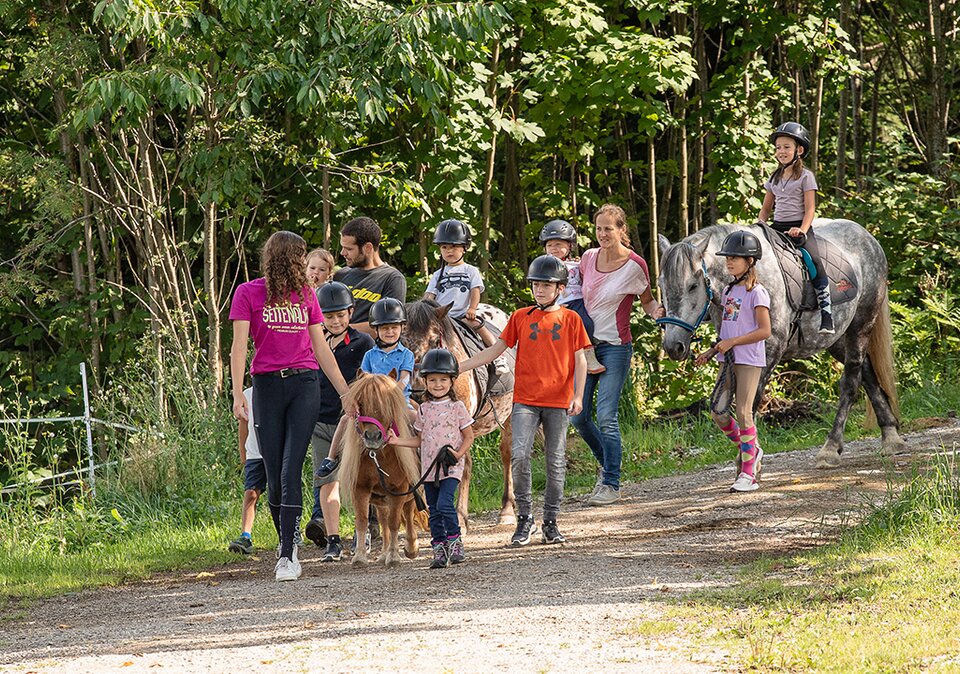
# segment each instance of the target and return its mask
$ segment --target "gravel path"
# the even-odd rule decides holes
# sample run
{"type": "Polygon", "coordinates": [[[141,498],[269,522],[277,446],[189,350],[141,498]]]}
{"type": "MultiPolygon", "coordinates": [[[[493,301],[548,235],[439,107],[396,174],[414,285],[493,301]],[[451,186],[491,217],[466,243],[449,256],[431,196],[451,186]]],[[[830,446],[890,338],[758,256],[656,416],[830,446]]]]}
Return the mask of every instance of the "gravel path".
{"type": "MultiPolygon", "coordinates": [[[[468,563],[456,568],[429,572],[426,544],[419,559],[390,572],[376,565],[358,571],[345,564],[320,564],[316,548],[304,552],[304,577],[297,583],[277,584],[272,580],[273,551],[197,574],[169,574],[135,585],[86,592],[32,604],[22,615],[0,623],[0,672],[101,672],[368,671],[472,672],[500,670],[557,672],[590,666],[609,672],[694,672],[727,670],[725,654],[672,638],[640,636],[637,626],[661,617],[665,599],[693,589],[723,586],[733,582],[739,565],[769,553],[786,553],[818,545],[866,502],[879,500],[887,491],[888,474],[877,457],[877,439],[848,443],[840,469],[814,471],[814,449],[767,456],[762,490],[744,495],[727,494],[734,467],[726,466],[624,486],[622,501],[611,507],[592,510],[569,498],[560,519],[569,542],[562,546],[533,545],[521,551],[504,546],[513,529],[498,528],[490,517],[475,518],[467,543],[468,563]]],[[[960,425],[952,419],[948,425],[907,435],[912,455],[893,457],[897,474],[909,474],[911,462],[960,441],[960,425]]]]}

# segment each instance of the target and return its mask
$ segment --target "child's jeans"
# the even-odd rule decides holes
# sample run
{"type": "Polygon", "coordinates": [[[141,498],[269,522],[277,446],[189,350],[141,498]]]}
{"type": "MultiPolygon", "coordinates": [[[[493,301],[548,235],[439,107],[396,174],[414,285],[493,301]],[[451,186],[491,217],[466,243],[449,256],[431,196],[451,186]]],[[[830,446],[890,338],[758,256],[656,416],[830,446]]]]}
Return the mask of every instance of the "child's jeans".
{"type": "Polygon", "coordinates": [[[585,329],[592,343],[594,340],[594,323],[586,311],[583,299],[576,299],[562,305],[578,314],[581,318],[585,329]]]}
{"type": "Polygon", "coordinates": [[[461,532],[455,504],[455,495],[460,482],[457,478],[449,477],[441,480],[438,487],[434,486],[434,481],[428,481],[423,484],[429,512],[429,524],[433,543],[445,542],[448,538],[459,536],[461,532]]]}
{"type": "Polygon", "coordinates": [[[563,493],[566,465],[566,436],[569,420],[566,409],[531,406],[514,402],[511,419],[513,434],[511,464],[518,515],[528,517],[532,515],[532,489],[531,458],[534,439],[538,427],[542,424],[544,433],[544,452],[546,459],[546,484],[544,498],[544,520],[556,520],[563,493]]]}

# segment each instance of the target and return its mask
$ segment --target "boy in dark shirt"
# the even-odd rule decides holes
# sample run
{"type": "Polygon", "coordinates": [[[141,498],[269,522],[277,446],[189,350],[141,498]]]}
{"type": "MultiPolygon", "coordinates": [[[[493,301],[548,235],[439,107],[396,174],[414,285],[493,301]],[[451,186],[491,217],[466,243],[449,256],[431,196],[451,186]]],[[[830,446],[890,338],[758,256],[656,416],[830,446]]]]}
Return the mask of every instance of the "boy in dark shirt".
{"type": "MultiPolygon", "coordinates": [[[[375,345],[372,338],[350,326],[354,303],[349,287],[339,282],[332,282],[319,287],[318,300],[324,316],[324,324],[328,342],[343,376],[348,383],[356,378],[364,355],[375,345]]],[[[337,468],[331,473],[323,477],[314,474],[314,506],[311,519],[306,527],[305,536],[320,546],[327,545],[322,562],[337,561],[341,559],[343,549],[339,534],[339,518],[340,506],[338,472],[337,468]]],[[[311,440],[315,472],[327,455],[341,416],[343,412],[339,396],[333,387],[326,385],[325,377],[321,374],[320,380],[321,394],[320,412],[311,440]]]]}

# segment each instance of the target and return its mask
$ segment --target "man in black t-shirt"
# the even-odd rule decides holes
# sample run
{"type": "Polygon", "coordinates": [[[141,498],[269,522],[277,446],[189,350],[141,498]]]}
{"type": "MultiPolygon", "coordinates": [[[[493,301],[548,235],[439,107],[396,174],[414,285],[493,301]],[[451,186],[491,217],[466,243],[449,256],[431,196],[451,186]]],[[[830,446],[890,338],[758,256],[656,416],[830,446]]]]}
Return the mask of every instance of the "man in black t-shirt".
{"type": "Polygon", "coordinates": [[[353,327],[375,337],[368,324],[368,314],[373,304],[381,298],[391,297],[405,303],[406,287],[406,279],[397,269],[382,261],[379,252],[382,233],[381,229],[373,219],[366,217],[359,217],[351,220],[344,225],[340,236],[341,254],[348,266],[338,271],[334,276],[334,280],[344,283],[351,289],[355,302],[355,308],[351,323],[353,327]]]}

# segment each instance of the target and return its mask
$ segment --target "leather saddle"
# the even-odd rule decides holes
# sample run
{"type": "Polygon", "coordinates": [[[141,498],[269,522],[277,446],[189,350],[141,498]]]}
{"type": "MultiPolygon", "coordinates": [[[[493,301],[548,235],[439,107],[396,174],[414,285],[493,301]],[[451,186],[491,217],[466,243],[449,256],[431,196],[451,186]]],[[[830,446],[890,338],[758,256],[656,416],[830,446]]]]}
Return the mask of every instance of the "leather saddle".
{"type": "MultiPolygon", "coordinates": [[[[494,397],[507,394],[512,392],[514,384],[513,370],[515,358],[513,350],[507,350],[500,358],[505,359],[510,371],[498,375],[495,363],[491,363],[484,368],[475,368],[472,372],[480,395],[479,409],[470,411],[476,419],[484,406],[483,401],[490,397],[494,397]]],[[[478,334],[468,325],[459,319],[452,319],[455,329],[461,340],[469,358],[486,348],[478,334]]],[[[487,320],[486,327],[495,337],[499,337],[502,330],[487,320]]]]}
{"type": "MultiPolygon", "coordinates": [[[[782,273],[789,303],[794,311],[799,312],[819,310],[815,291],[811,282],[816,275],[816,271],[808,252],[794,245],[790,238],[767,225],[757,222],[753,227],[759,228],[774,250],[782,273]]],[[[859,284],[856,274],[850,263],[839,248],[823,236],[818,236],[816,240],[823,267],[830,280],[831,301],[833,306],[848,302],[857,296],[859,284]]]]}

